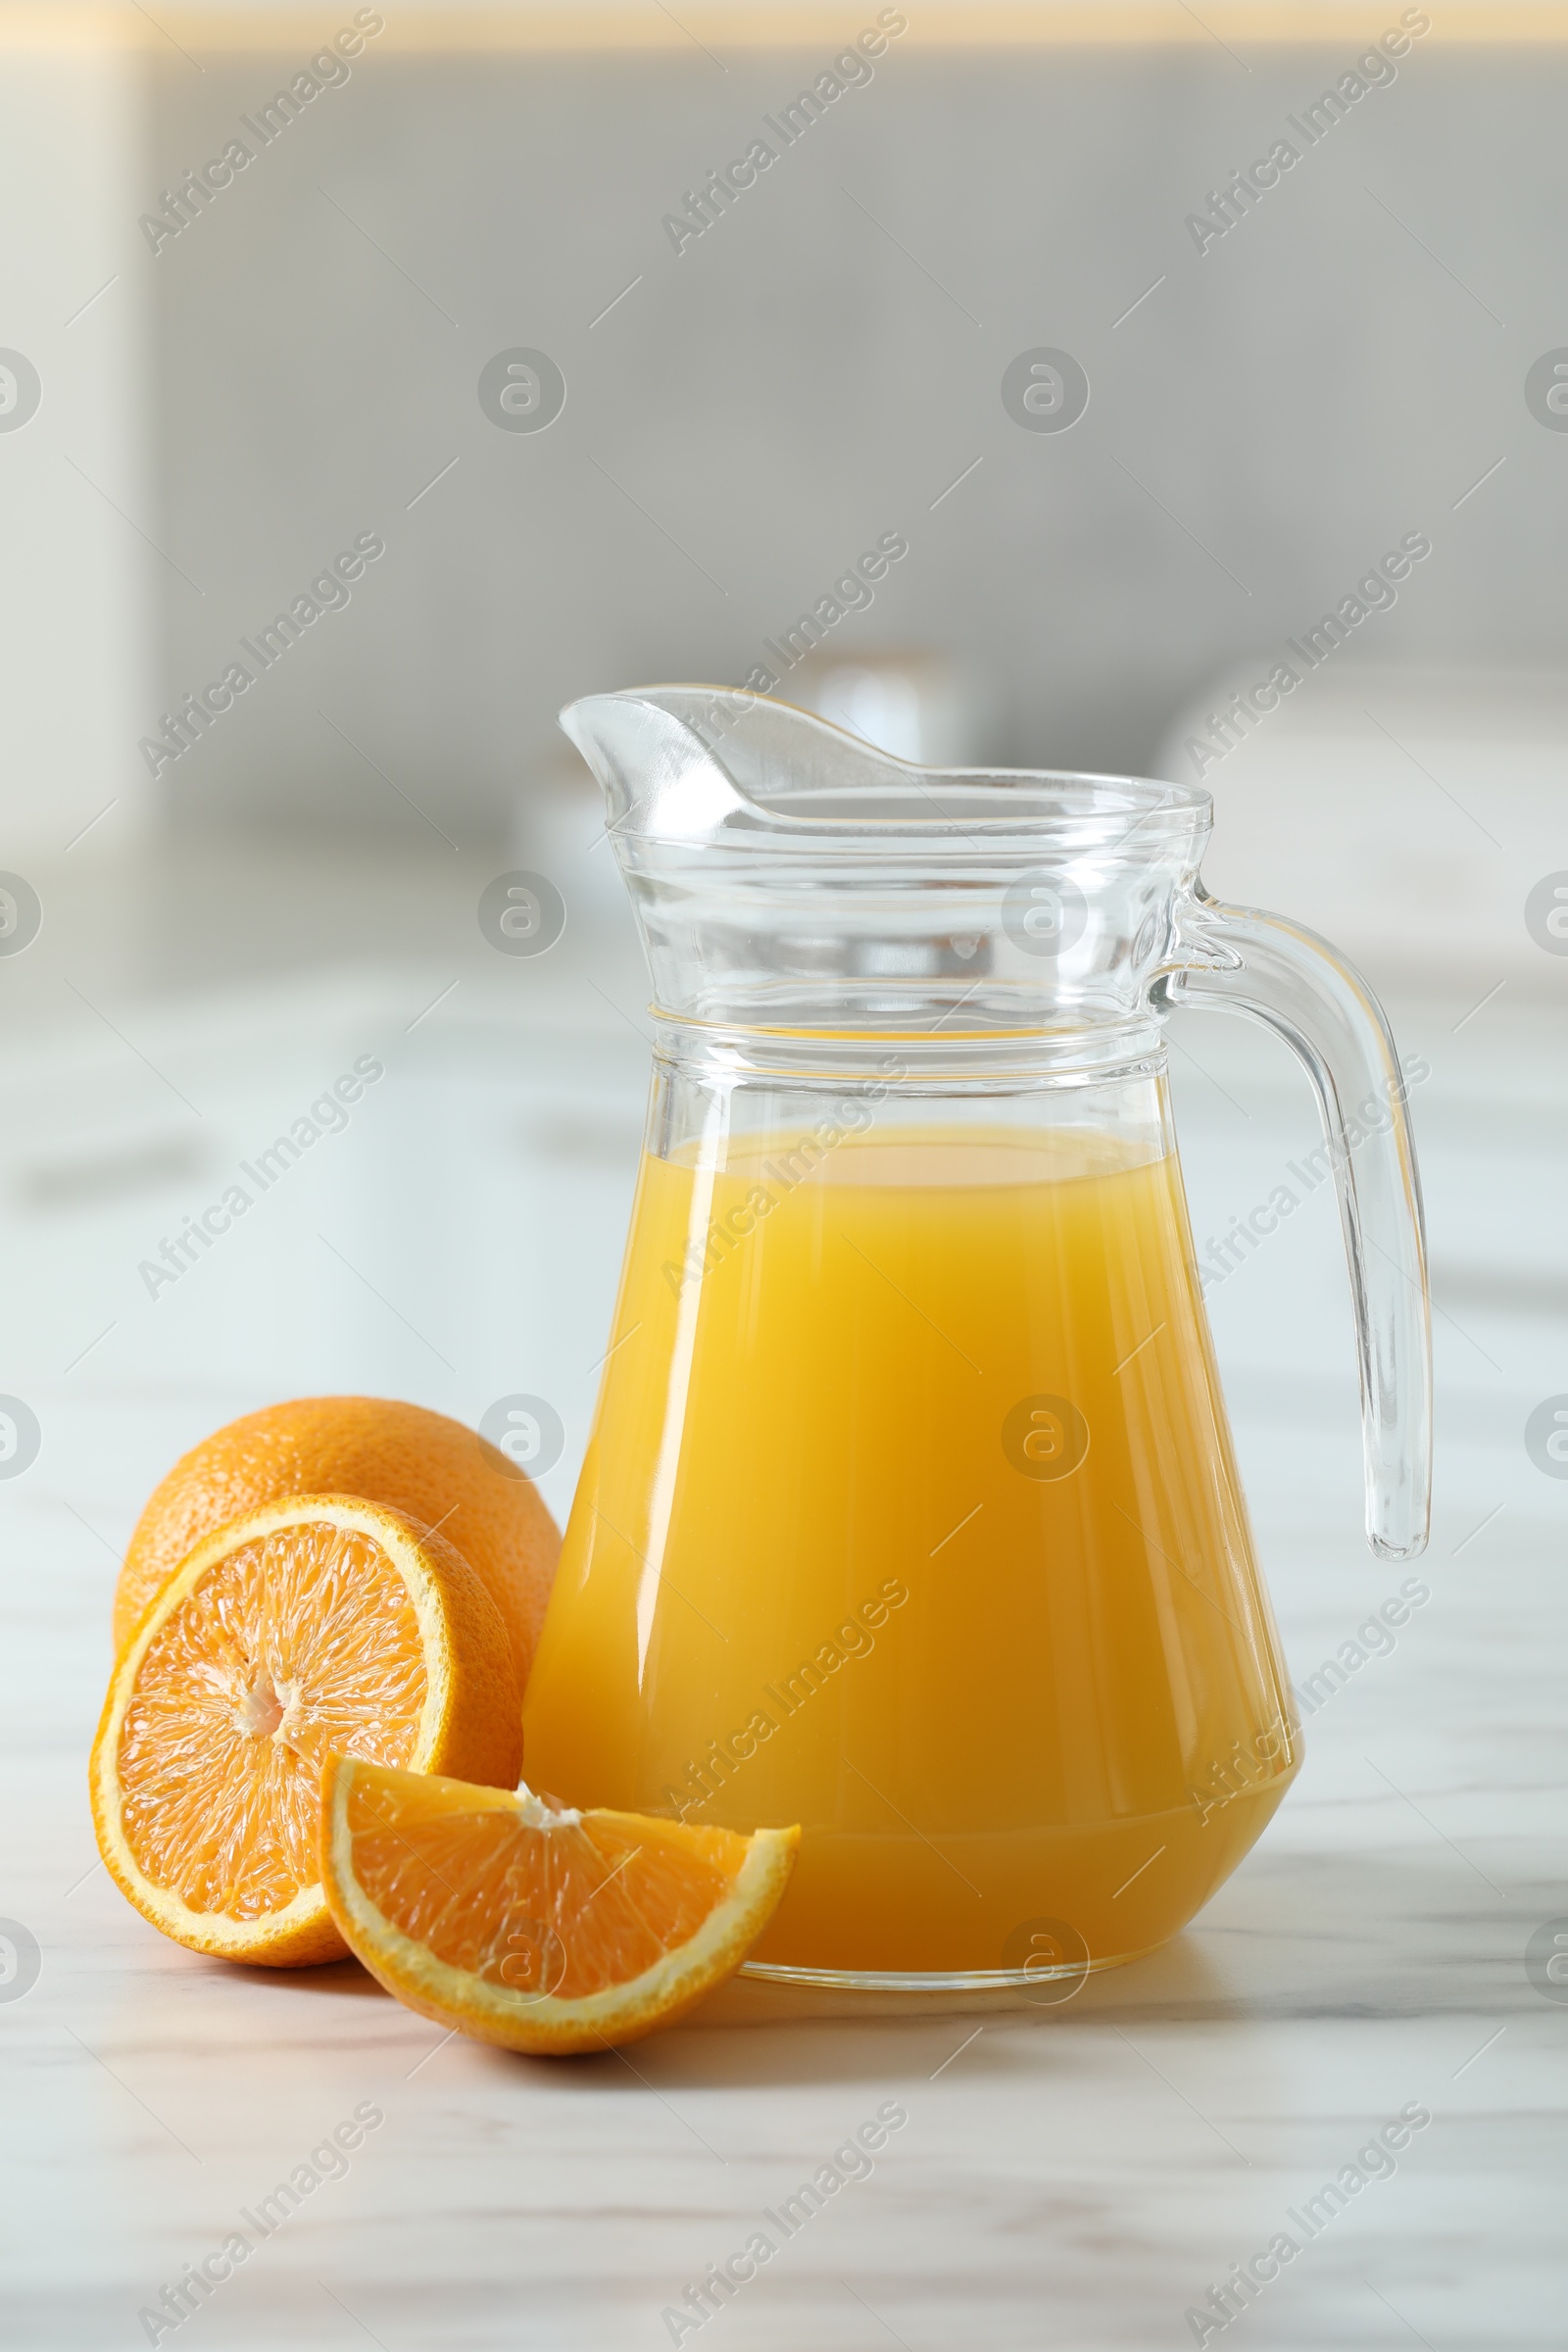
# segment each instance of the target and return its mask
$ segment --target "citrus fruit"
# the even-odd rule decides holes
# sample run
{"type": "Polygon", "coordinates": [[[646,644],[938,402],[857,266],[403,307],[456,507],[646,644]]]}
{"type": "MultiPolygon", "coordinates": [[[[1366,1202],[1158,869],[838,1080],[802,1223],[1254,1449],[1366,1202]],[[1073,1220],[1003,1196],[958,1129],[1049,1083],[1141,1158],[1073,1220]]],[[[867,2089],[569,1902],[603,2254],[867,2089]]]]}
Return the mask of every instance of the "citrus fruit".
{"type": "Polygon", "coordinates": [[[476,1571],[503,1616],[513,1644],[519,1690],[526,1682],[559,1553],[560,1534],[531,1481],[508,1457],[461,1423],[421,1407],[388,1399],[349,1396],[301,1398],[269,1407],[225,1425],[181,1458],[150,1497],[130,1542],[115,1599],[114,1638],[122,1646],[150,1598],[203,1537],[244,1512],[291,1494],[336,1494],[365,1496],[440,1531],[476,1571]]]}
{"type": "Polygon", "coordinates": [[[318,1883],[318,1837],[322,1767],[328,1754],[345,1752],[421,1771],[448,1770],[511,1785],[520,1767],[520,1710],[510,1641],[494,1602],[458,1549],[402,1514],[359,1497],[315,1494],[264,1505],[205,1537],[149,1606],[115,1666],[90,1766],[94,1820],[102,1858],[129,1901],[168,1936],[197,1951],[264,1965],[294,1966],[342,1956],[344,1948],[318,1883]]]}
{"type": "Polygon", "coordinates": [[[788,1883],[801,1834],[797,1828],[742,1834],[615,1811],[564,1809],[521,1787],[514,1793],[339,1755],[325,1766],[321,1811],[321,1880],[334,1919],[356,1955],[386,1988],[425,2018],[522,2052],[562,2054],[627,2042],[672,2022],[734,1971],[774,1911],[788,1883]]]}

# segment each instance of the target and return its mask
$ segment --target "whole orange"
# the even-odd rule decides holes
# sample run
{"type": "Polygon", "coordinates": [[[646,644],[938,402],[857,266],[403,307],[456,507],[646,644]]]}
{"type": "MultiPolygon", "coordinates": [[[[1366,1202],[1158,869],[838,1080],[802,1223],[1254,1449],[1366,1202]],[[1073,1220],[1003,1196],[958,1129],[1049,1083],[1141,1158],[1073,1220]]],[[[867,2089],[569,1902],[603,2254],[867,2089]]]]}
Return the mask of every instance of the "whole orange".
{"type": "Polygon", "coordinates": [[[476,1432],[446,1416],[400,1400],[349,1396],[294,1399],[246,1415],[214,1433],[179,1460],[151,1495],[130,1542],[117,1589],[114,1615],[115,1649],[121,1649],[151,1599],[203,1538],[241,1514],[297,1494],[353,1494],[403,1513],[422,1527],[436,1528],[471,1565],[495,1602],[509,1633],[519,1689],[531,1665],[560,1549],[560,1533],[530,1479],[476,1432]]]}

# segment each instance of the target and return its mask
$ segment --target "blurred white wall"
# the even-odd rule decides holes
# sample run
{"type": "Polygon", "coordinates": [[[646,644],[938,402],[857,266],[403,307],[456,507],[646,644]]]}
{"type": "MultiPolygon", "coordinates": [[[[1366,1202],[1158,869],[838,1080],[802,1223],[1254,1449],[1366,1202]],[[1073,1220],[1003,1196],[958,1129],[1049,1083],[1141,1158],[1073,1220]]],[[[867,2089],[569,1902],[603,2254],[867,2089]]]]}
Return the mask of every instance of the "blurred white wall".
{"type": "Polygon", "coordinates": [[[27,374],[0,359],[0,505],[6,560],[0,566],[0,647],[7,689],[0,701],[0,868],[42,868],[67,856],[97,860],[144,830],[159,801],[136,746],[158,695],[162,594],[172,573],[153,543],[166,538],[150,427],[152,402],[174,388],[149,382],[155,320],[132,242],[146,173],[150,91],[139,40],[37,10],[7,26],[0,85],[0,209],[8,222],[0,344],[37,371],[38,406],[24,423],[10,423],[30,405],[27,374]]]}
{"type": "MultiPolygon", "coordinates": [[[[231,815],[422,827],[412,798],[460,842],[500,827],[554,745],[554,710],[581,690],[662,677],[739,679],[883,532],[905,534],[909,552],[833,631],[845,651],[916,643],[953,655],[981,689],[977,754],[1026,763],[1144,768],[1194,684],[1309,623],[1406,532],[1429,533],[1434,554],[1369,632],[1383,660],[1549,664],[1564,648],[1568,553],[1559,525],[1568,442],[1526,409],[1526,370],[1567,335],[1554,238],[1568,205],[1568,45],[1485,39],[1484,11],[1440,10],[1391,68],[1225,235],[1199,252],[1187,219],[1399,20],[1400,9],[1256,10],[1217,40],[1180,9],[1157,11],[1158,38],[1083,38],[1094,11],[1021,9],[1008,46],[996,12],[919,12],[806,132],[678,254],[663,220],[878,18],[861,10],[766,13],[774,46],[742,35],[752,11],[615,14],[620,45],[590,46],[595,10],[532,37],[527,10],[398,14],[200,218],[140,266],[139,299],[155,307],[165,543],[208,596],[162,568],[162,697],[198,686],[360,531],[384,533],[388,554],[167,778],[183,824],[231,815]],[[1089,408],[1066,432],[1022,430],[1001,397],[1008,364],[1038,346],[1065,348],[1089,376],[1089,408]],[[514,348],[543,350],[565,377],[566,405],[544,431],[501,430],[479,404],[481,370],[514,348]]],[[[146,200],[205,158],[295,74],[348,6],[316,26],[247,15],[241,35],[155,47],[146,200]]]]}

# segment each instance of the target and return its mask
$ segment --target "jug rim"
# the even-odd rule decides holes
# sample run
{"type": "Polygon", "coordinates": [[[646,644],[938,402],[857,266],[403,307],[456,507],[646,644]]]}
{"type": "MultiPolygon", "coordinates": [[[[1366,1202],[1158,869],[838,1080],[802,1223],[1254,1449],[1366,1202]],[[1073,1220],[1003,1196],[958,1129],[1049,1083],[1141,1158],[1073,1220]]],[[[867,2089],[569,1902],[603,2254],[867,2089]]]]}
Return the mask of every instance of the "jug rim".
{"type": "Polygon", "coordinates": [[[685,808],[666,768],[646,789],[628,792],[605,827],[613,840],[758,849],[765,840],[866,849],[877,843],[950,847],[964,842],[990,856],[1008,843],[1029,848],[1069,833],[1075,846],[1102,847],[1137,836],[1144,847],[1205,834],[1212,820],[1212,796],[1203,787],[1152,777],[1071,768],[1029,768],[983,764],[958,767],[925,766],[885,751],[815,711],[748,689],[666,683],[576,698],[558,714],[564,732],[580,744],[578,721],[590,705],[643,706],[676,721],[717,770],[733,799],[719,808],[707,793],[685,808]],[[758,706],[803,723],[845,766],[822,781],[762,786],[727,754],[727,738],[758,706]]]}

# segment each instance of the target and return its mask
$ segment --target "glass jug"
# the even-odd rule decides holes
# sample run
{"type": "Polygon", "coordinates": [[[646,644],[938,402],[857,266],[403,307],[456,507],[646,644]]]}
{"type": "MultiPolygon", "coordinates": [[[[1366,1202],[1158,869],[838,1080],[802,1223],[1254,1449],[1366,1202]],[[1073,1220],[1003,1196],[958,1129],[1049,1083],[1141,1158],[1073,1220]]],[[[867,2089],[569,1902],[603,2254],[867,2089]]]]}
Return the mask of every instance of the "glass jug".
{"type": "Polygon", "coordinates": [[[1216,905],[1197,878],[1211,808],[1202,790],[1115,777],[920,769],[763,696],[669,686],[579,700],[562,717],[598,777],[653,970],[657,1045],[644,1157],[595,1421],[524,1709],[527,1780],[572,1800],[740,1828],[803,1825],[794,1882],[748,1966],[775,1980],[883,1988],[1036,1987],[1139,1956],[1179,1932],[1250,1848],[1299,1766],[1300,1733],[1250,1533],[1198,1278],[1168,1102],[1161,1017],[1173,1003],[1230,1004],[1282,1032],[1312,1075],[1336,1169],[1358,1328],[1370,1544],[1391,1560],[1423,1548],[1429,1501],[1430,1350],[1421,1203],[1400,1075],[1385,1017],[1364,985],[1321,940],[1281,918],[1216,905]]]}

